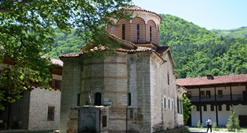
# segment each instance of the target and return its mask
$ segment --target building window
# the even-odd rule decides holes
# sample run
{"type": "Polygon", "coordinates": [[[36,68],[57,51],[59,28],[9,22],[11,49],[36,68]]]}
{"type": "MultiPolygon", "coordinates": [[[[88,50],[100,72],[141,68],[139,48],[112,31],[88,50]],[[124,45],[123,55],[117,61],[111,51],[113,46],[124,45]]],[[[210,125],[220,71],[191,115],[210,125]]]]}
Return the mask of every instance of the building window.
{"type": "Polygon", "coordinates": [[[230,111],[230,105],[226,105],[226,111],[230,111]]]}
{"type": "Polygon", "coordinates": [[[48,106],[48,111],[47,120],[50,121],[54,121],[54,119],[55,107],[53,106],[48,106]]]}
{"type": "Polygon", "coordinates": [[[101,105],[101,94],[102,93],[98,92],[96,93],[95,94],[94,101],[94,105],[101,105]]]}
{"type": "Polygon", "coordinates": [[[123,24],[122,27],[122,39],[125,40],[125,24],[123,24]]]}
{"type": "Polygon", "coordinates": [[[205,98],[204,91],[200,91],[200,95],[201,99],[204,99],[205,98]]]}
{"type": "Polygon", "coordinates": [[[206,98],[210,98],[211,96],[211,95],[210,91],[206,91],[206,98]]]}
{"type": "Polygon", "coordinates": [[[152,42],[152,27],[150,25],[150,42],[152,42]]]}
{"type": "Polygon", "coordinates": [[[170,109],[170,100],[168,98],[168,109],[170,109]]]}
{"type": "Polygon", "coordinates": [[[187,94],[186,94],[188,98],[191,98],[191,91],[187,91],[187,94]]]}
{"type": "Polygon", "coordinates": [[[204,111],[207,111],[207,105],[204,105],[204,111]]]}
{"type": "Polygon", "coordinates": [[[107,127],[107,116],[102,116],[102,127],[107,127]]]}
{"type": "Polygon", "coordinates": [[[199,111],[200,111],[200,106],[196,106],[196,110],[199,111]]]}
{"type": "Polygon", "coordinates": [[[80,94],[77,94],[77,106],[80,106],[80,94]]]}
{"type": "Polygon", "coordinates": [[[169,86],[169,74],[167,74],[167,83],[169,86]]]}
{"type": "Polygon", "coordinates": [[[218,97],[221,98],[223,97],[223,91],[222,90],[218,90],[218,97]]]}
{"type": "Polygon", "coordinates": [[[131,93],[129,91],[128,96],[128,104],[130,107],[131,103],[131,93]]]}
{"type": "Polygon", "coordinates": [[[222,111],[222,106],[220,105],[218,105],[218,111],[222,111]]]}
{"type": "Polygon", "coordinates": [[[141,25],[137,24],[137,42],[140,42],[140,26],[141,25]]]}
{"type": "Polygon", "coordinates": [[[180,101],[179,98],[178,100],[177,98],[177,112],[180,113],[180,103],[179,105],[180,101]]]}
{"type": "Polygon", "coordinates": [[[214,111],[214,105],[211,105],[211,111],[214,111]]]}
{"type": "Polygon", "coordinates": [[[166,108],[166,98],[164,98],[164,108],[166,108]]]}
{"type": "Polygon", "coordinates": [[[110,28],[110,33],[113,34],[113,27],[110,28]]]}

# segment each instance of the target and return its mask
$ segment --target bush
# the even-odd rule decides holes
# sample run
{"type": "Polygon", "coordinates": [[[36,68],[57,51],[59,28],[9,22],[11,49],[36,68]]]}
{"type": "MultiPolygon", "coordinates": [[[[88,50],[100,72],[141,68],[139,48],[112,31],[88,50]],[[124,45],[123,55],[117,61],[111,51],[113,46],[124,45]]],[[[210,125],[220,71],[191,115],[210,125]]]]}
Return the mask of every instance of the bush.
{"type": "Polygon", "coordinates": [[[197,123],[197,128],[203,128],[203,125],[200,121],[199,119],[197,123]]]}
{"type": "Polygon", "coordinates": [[[236,128],[238,132],[239,131],[241,130],[241,129],[239,125],[239,120],[234,108],[233,107],[232,105],[231,108],[231,112],[230,110],[231,113],[229,117],[228,122],[226,126],[228,131],[235,131],[236,128]]]}
{"type": "Polygon", "coordinates": [[[214,131],[219,131],[218,126],[217,128],[217,123],[215,122],[213,122],[213,126],[212,127],[214,131]]]}

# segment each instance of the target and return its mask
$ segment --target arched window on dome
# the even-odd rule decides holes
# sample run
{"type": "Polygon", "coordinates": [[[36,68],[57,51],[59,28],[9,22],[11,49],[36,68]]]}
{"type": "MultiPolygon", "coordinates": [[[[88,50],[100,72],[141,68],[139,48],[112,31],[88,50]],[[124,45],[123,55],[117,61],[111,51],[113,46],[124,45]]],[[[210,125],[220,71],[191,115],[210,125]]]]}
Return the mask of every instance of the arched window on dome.
{"type": "Polygon", "coordinates": [[[152,27],[150,25],[150,42],[152,42],[152,27]]]}
{"type": "Polygon", "coordinates": [[[110,28],[110,33],[113,34],[113,27],[110,28]]]}
{"type": "Polygon", "coordinates": [[[140,26],[141,25],[137,24],[137,42],[140,42],[140,26]]]}
{"type": "Polygon", "coordinates": [[[123,24],[122,27],[122,39],[125,40],[125,24],[123,24]]]}

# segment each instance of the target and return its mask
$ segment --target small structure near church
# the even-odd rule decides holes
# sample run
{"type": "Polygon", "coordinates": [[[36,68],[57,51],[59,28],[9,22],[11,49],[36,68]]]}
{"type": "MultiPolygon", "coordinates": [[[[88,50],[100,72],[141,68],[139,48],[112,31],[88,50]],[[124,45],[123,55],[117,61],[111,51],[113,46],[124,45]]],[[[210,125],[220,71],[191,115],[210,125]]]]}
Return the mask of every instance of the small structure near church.
{"type": "Polygon", "coordinates": [[[114,41],[122,42],[120,48],[116,49],[116,53],[112,54],[98,47],[97,50],[101,50],[106,59],[92,60],[84,51],[88,50],[86,46],[81,49],[83,53],[69,54],[60,56],[60,59],[64,62],[61,101],[60,126],[60,133],[66,133],[87,132],[91,131],[105,133],[109,133],[118,132],[118,133],[130,131],[130,132],[145,133],[169,129],[183,125],[183,120],[181,96],[185,90],[181,87],[177,89],[176,84],[176,73],[172,70],[175,66],[169,46],[159,46],[159,26],[161,22],[161,17],[157,14],[139,7],[127,7],[124,11],[129,12],[134,11],[133,15],[137,17],[129,21],[121,19],[119,20],[111,19],[112,23],[119,25],[119,27],[114,27],[108,26],[106,30],[109,34],[109,38],[114,41]],[[177,92],[179,89],[179,95],[177,92]]]}

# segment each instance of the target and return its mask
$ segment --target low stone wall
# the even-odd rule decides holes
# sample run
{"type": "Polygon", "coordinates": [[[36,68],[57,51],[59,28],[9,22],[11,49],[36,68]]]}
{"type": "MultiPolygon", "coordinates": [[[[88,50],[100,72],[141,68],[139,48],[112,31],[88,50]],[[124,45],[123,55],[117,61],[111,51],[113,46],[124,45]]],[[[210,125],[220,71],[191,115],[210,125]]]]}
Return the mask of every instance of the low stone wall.
{"type": "Polygon", "coordinates": [[[183,126],[185,127],[181,127],[169,130],[162,131],[156,132],[154,133],[189,133],[189,130],[187,126],[183,126]]]}

